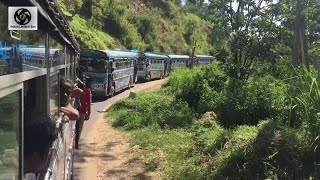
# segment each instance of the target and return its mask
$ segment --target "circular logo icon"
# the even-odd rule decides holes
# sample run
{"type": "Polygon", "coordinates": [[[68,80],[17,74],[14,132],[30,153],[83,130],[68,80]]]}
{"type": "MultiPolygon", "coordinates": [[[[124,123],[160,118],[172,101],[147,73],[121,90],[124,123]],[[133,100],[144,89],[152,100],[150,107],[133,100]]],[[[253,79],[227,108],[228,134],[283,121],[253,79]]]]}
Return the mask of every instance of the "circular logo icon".
{"type": "Polygon", "coordinates": [[[15,12],[14,16],[15,22],[19,24],[20,25],[24,25],[28,24],[31,20],[31,14],[29,10],[22,8],[20,9],[19,9],[15,12]]]}

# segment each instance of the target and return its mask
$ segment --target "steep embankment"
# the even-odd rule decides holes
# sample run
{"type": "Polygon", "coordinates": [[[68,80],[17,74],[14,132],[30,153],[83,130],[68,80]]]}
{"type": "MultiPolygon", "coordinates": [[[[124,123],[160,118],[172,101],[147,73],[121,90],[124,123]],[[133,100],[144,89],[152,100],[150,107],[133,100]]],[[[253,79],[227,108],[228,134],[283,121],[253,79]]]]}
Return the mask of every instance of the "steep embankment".
{"type": "Polygon", "coordinates": [[[191,53],[193,38],[197,40],[197,45],[196,54],[209,53],[212,48],[208,34],[210,31],[210,24],[196,15],[188,12],[182,6],[170,1],[160,0],[99,0],[92,2],[88,0],[78,0],[74,1],[68,0],[65,1],[59,0],[60,5],[69,20],[73,30],[78,40],[83,47],[101,49],[110,49],[116,47],[136,48],[145,51],[149,51],[171,53],[182,53],[187,54],[191,53]]]}

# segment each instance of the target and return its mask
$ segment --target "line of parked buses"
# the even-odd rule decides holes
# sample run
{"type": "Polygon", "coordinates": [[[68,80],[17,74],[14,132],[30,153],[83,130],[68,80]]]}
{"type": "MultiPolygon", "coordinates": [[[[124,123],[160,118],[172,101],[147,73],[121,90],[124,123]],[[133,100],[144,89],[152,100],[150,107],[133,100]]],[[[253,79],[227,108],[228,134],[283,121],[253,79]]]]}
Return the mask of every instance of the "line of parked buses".
{"type": "MultiPolygon", "coordinates": [[[[0,179],[24,179],[24,175],[35,163],[30,156],[47,150],[43,150],[45,135],[26,135],[32,123],[43,126],[42,122],[31,122],[30,118],[25,117],[32,111],[45,115],[52,122],[56,125],[57,138],[50,147],[49,159],[38,179],[55,180],[66,180],[73,179],[74,169],[74,156],[76,125],[76,121],[63,121],[62,105],[64,100],[60,97],[66,93],[61,86],[61,79],[69,79],[75,84],[80,71],[90,78],[91,82],[92,96],[103,97],[112,96],[122,90],[134,85],[136,77],[139,81],[149,81],[153,79],[165,77],[177,67],[199,66],[207,64],[214,60],[212,56],[196,55],[192,58],[185,55],[168,55],[157,53],[144,53],[135,51],[117,50],[108,51],[104,50],[82,49],[76,39],[56,0],[43,1],[27,0],[22,1],[14,0],[0,0],[0,120],[0,179]],[[33,6],[38,8],[38,31],[8,31],[8,10],[9,6],[33,6]]],[[[76,108],[76,101],[70,101],[70,105],[76,108]]],[[[33,127],[36,131],[40,129],[33,127]]]]}
{"type": "MultiPolygon", "coordinates": [[[[153,79],[161,79],[169,75],[170,72],[179,67],[189,67],[191,64],[192,58],[186,55],[168,55],[157,53],[151,53],[147,52],[145,53],[132,51],[116,50],[109,51],[107,50],[100,50],[86,49],[81,51],[80,58],[80,68],[83,73],[91,79],[91,83],[92,95],[95,97],[105,97],[112,96],[124,89],[129,88],[135,84],[136,80],[142,82],[149,81],[153,79]]],[[[200,66],[208,64],[213,61],[213,56],[203,55],[195,55],[193,59],[193,65],[200,66]]]]}

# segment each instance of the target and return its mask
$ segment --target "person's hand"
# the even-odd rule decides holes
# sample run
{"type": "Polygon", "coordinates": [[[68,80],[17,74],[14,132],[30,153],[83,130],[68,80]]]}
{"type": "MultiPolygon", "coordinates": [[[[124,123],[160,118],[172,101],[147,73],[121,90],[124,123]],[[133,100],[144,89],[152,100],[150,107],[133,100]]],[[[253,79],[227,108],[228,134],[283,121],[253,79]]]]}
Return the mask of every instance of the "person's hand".
{"type": "Polygon", "coordinates": [[[76,98],[80,98],[83,92],[84,91],[79,88],[75,88],[72,92],[71,94],[73,94],[71,96],[76,98]]]}
{"type": "Polygon", "coordinates": [[[63,119],[65,123],[66,122],[69,122],[70,120],[68,116],[64,115],[63,119]]]}
{"type": "Polygon", "coordinates": [[[90,113],[86,113],[85,118],[85,120],[89,120],[90,118],[90,113]]]}

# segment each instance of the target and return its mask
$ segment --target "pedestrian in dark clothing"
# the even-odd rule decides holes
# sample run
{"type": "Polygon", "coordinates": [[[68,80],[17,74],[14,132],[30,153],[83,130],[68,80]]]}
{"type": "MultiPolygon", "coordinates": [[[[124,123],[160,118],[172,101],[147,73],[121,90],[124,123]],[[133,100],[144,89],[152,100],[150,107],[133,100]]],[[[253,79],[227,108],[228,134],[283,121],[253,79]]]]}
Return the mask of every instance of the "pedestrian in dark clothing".
{"type": "MultiPolygon", "coordinates": [[[[79,84],[79,88],[83,91],[82,95],[80,97],[80,106],[78,109],[80,117],[79,119],[76,123],[76,140],[75,149],[79,149],[79,142],[80,138],[84,123],[85,120],[90,116],[91,112],[91,92],[90,88],[87,87],[90,85],[86,84],[79,84]]],[[[85,76],[84,78],[81,79],[85,79],[85,76]]]]}

